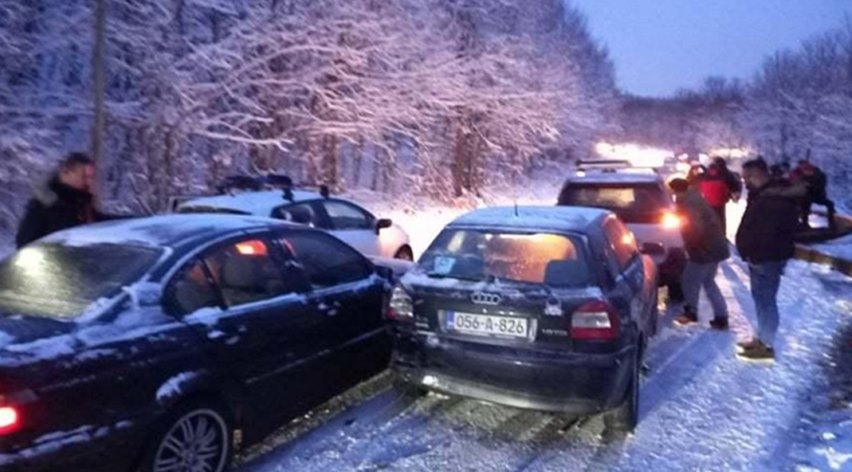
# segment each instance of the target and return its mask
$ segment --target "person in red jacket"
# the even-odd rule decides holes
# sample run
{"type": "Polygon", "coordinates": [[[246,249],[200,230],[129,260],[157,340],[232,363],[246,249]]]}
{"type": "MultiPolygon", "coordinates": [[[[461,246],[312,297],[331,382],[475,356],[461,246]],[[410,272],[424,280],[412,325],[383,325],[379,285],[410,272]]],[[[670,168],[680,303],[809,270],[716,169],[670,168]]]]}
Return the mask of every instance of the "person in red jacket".
{"type": "Polygon", "coordinates": [[[709,166],[707,172],[702,176],[698,182],[698,190],[704,199],[719,217],[724,234],[726,234],[726,226],[725,207],[731,196],[730,188],[721,170],[718,165],[714,163],[709,166]]]}

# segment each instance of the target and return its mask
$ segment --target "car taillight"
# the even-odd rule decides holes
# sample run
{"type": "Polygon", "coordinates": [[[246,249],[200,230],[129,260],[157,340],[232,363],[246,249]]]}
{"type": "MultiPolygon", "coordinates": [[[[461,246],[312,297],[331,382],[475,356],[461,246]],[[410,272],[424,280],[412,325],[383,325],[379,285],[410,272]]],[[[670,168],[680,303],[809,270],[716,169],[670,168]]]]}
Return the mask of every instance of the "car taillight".
{"type": "Polygon", "coordinates": [[[397,286],[393,289],[387,312],[387,316],[389,319],[396,320],[413,319],[413,301],[409,294],[401,286],[397,286]]]}
{"type": "Polygon", "coordinates": [[[680,216],[671,212],[667,212],[662,214],[661,220],[661,224],[664,229],[673,230],[681,228],[682,221],[680,216]]]}
{"type": "Polygon", "coordinates": [[[0,407],[0,435],[4,435],[16,432],[21,428],[21,419],[18,410],[12,406],[0,407]]]}
{"type": "Polygon", "coordinates": [[[571,335],[573,339],[588,340],[612,340],[617,338],[619,334],[619,320],[618,315],[614,308],[608,302],[597,300],[588,303],[582,306],[573,313],[571,320],[571,335]]]}

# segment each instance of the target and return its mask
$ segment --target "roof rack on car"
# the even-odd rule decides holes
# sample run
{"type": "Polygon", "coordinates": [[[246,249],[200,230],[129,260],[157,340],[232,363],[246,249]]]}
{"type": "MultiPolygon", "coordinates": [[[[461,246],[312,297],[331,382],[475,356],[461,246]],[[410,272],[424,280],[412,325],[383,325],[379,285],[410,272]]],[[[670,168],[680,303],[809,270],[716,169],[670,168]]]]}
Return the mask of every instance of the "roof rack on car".
{"type": "Polygon", "coordinates": [[[609,159],[598,159],[596,160],[577,160],[575,165],[579,168],[623,168],[632,167],[631,162],[627,160],[609,159]]]}
{"type": "Polygon", "coordinates": [[[237,191],[257,191],[275,189],[283,190],[284,194],[283,197],[287,200],[294,201],[293,190],[298,189],[316,189],[323,198],[330,198],[331,193],[329,186],[323,184],[319,185],[303,184],[295,184],[290,176],[281,174],[266,174],[268,175],[256,176],[236,175],[226,177],[224,181],[215,188],[219,194],[223,194],[227,193],[232,194],[237,191]]]}
{"type": "Polygon", "coordinates": [[[587,171],[591,171],[607,173],[613,173],[620,171],[628,173],[658,173],[657,169],[651,166],[635,165],[628,160],[606,159],[600,159],[598,160],[580,160],[576,161],[576,172],[585,174],[587,171]]]}

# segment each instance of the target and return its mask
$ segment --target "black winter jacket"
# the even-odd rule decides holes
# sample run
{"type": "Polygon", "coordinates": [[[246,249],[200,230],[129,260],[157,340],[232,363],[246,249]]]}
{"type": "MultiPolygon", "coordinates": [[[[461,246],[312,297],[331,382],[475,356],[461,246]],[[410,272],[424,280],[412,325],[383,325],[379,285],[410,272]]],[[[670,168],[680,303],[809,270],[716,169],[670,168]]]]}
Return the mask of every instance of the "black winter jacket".
{"type": "Polygon", "coordinates": [[[782,261],[792,258],[795,252],[794,235],[798,225],[798,214],[797,199],[799,190],[782,181],[770,181],[766,186],[756,190],[750,190],[746,209],[736,235],[736,247],[744,261],[756,264],[782,261]]]}
{"type": "Polygon", "coordinates": [[[681,231],[684,242],[684,246],[690,261],[697,263],[717,263],[725,260],[730,257],[728,242],[717,214],[696,190],[690,189],[684,198],[680,199],[677,205],[680,213],[684,218],[684,223],[681,231]]]}
{"type": "Polygon", "coordinates": [[[19,248],[29,243],[54,232],[80,225],[108,219],[105,215],[96,210],[93,201],[93,197],[89,192],[83,191],[67,186],[54,177],[48,181],[46,186],[36,189],[33,197],[28,203],[25,214],[20,223],[16,239],[16,243],[19,248]]]}

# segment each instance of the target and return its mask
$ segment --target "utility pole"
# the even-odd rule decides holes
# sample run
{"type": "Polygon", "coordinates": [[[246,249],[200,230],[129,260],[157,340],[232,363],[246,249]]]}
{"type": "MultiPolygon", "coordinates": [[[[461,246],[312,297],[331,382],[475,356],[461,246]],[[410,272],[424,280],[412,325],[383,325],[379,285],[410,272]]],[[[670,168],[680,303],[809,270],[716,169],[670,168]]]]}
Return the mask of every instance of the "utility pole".
{"type": "Polygon", "coordinates": [[[105,106],[106,84],[106,32],[107,0],[95,0],[96,4],[94,28],[94,41],[92,61],[94,92],[94,119],[91,131],[91,151],[93,159],[100,166],[103,156],[104,140],[106,124],[106,111],[105,106]]]}

